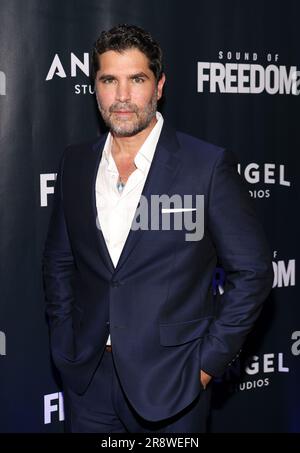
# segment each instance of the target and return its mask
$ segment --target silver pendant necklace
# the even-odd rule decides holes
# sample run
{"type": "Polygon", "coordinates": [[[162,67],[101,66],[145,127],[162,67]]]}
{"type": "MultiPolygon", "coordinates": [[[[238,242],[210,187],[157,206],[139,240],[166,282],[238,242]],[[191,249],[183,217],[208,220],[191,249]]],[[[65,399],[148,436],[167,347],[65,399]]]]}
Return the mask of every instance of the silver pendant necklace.
{"type": "Polygon", "coordinates": [[[125,183],[122,181],[120,175],[119,177],[116,185],[118,192],[121,194],[122,193],[125,186],[125,183]]]}

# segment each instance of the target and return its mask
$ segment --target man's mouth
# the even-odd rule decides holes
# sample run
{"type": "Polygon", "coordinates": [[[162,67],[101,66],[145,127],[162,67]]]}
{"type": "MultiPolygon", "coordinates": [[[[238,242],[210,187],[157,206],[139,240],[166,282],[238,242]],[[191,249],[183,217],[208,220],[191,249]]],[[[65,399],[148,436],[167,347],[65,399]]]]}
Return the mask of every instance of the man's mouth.
{"type": "Polygon", "coordinates": [[[132,116],[135,112],[127,110],[116,110],[111,113],[115,116],[116,119],[123,120],[128,120],[132,118],[132,116]]]}
{"type": "Polygon", "coordinates": [[[120,114],[130,114],[135,112],[131,111],[119,110],[115,110],[114,112],[113,110],[113,113],[120,114]]]}

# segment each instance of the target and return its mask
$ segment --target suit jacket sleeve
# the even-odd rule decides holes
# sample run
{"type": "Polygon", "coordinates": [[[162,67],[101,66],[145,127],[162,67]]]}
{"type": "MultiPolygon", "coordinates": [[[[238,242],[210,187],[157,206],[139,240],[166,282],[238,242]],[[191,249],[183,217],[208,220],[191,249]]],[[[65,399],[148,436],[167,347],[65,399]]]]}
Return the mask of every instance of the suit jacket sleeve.
{"type": "Polygon", "coordinates": [[[248,333],[252,328],[261,311],[263,303],[272,287],[273,277],[271,254],[262,228],[255,214],[253,203],[237,171],[237,164],[233,154],[223,150],[215,165],[211,182],[208,205],[208,229],[214,243],[219,260],[226,274],[226,282],[223,295],[219,298],[220,302],[216,317],[203,341],[201,356],[201,369],[214,376],[222,375],[231,361],[237,357],[248,333]]]}
{"type": "Polygon", "coordinates": [[[73,297],[72,278],[74,270],[74,260],[64,216],[62,186],[62,179],[66,150],[62,158],[56,180],[52,213],[45,245],[43,259],[43,269],[46,300],[46,311],[50,325],[51,331],[54,327],[63,326],[68,329],[71,328],[71,316],[73,304],[73,297]]]}

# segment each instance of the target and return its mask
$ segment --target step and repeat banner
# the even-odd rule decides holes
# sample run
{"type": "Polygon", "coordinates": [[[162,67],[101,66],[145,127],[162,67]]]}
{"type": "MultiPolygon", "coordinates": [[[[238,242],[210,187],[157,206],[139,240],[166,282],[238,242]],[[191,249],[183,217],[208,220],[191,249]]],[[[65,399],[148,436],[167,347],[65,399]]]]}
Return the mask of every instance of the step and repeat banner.
{"type": "MultiPolygon", "coordinates": [[[[92,139],[103,132],[89,75],[91,49],[100,32],[120,23],[136,24],[150,31],[163,47],[167,82],[161,112],[177,129],[234,151],[239,161],[237,170],[246,182],[268,236],[273,253],[274,284],[260,319],[238,359],[223,377],[214,382],[213,407],[210,426],[210,432],[300,432],[300,306],[296,291],[297,279],[297,254],[299,197],[296,188],[300,157],[299,99],[300,81],[300,54],[298,37],[300,4],[297,0],[273,1],[241,1],[101,0],[0,0],[0,337],[0,432],[62,432],[64,415],[61,383],[50,359],[41,269],[41,258],[50,215],[58,163],[66,145],[92,139]]],[[[224,278],[223,269],[216,269],[214,283],[217,288],[224,278]]]]}

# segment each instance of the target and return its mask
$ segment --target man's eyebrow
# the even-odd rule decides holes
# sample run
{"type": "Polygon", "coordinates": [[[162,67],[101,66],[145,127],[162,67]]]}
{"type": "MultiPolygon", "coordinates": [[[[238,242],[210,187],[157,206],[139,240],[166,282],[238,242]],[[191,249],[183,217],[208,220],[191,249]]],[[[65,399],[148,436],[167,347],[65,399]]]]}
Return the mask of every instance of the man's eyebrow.
{"type": "Polygon", "coordinates": [[[143,77],[149,79],[149,76],[143,72],[139,72],[139,73],[134,74],[129,77],[132,78],[143,77]]]}
{"type": "MultiPolygon", "coordinates": [[[[102,80],[113,79],[118,78],[115,75],[111,74],[102,74],[98,79],[98,80],[102,80]]],[[[149,79],[149,76],[143,72],[138,72],[140,73],[135,73],[129,76],[130,80],[131,79],[139,77],[143,77],[149,79]]]]}
{"type": "Polygon", "coordinates": [[[104,80],[109,78],[114,79],[115,77],[114,75],[110,74],[104,74],[100,76],[99,79],[100,80],[104,80]]]}

